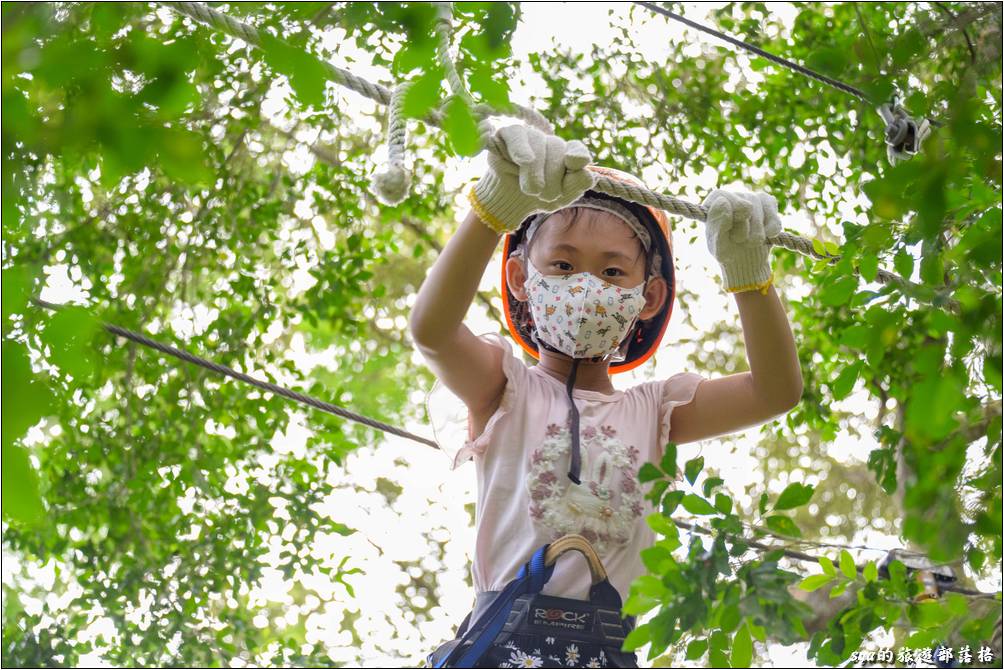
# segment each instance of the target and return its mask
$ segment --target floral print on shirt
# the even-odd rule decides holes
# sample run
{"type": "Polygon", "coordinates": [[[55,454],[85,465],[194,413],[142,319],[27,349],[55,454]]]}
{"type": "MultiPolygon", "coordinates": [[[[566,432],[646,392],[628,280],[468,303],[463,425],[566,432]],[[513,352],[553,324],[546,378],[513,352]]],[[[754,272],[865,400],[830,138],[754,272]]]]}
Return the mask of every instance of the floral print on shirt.
{"type": "Polygon", "coordinates": [[[533,521],[552,530],[555,538],[572,533],[581,534],[602,556],[610,548],[628,543],[639,519],[644,514],[643,495],[637,477],[639,451],[636,447],[624,444],[618,437],[616,429],[608,425],[582,427],[580,432],[581,484],[576,486],[568,477],[571,439],[570,428],[567,423],[563,427],[552,423],[546,428],[544,441],[530,456],[530,468],[527,484],[530,500],[529,512],[533,521]]]}

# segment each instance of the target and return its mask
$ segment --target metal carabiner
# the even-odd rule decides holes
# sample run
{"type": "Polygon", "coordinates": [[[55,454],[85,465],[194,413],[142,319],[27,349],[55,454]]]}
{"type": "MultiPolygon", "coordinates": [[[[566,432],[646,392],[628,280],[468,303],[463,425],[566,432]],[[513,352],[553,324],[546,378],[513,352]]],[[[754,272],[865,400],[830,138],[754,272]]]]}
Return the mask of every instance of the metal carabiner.
{"type": "Polygon", "coordinates": [[[932,130],[928,119],[922,119],[919,123],[908,114],[895,96],[891,101],[880,106],[877,111],[886,123],[885,138],[888,158],[893,165],[918,153],[923,142],[932,130]]]}

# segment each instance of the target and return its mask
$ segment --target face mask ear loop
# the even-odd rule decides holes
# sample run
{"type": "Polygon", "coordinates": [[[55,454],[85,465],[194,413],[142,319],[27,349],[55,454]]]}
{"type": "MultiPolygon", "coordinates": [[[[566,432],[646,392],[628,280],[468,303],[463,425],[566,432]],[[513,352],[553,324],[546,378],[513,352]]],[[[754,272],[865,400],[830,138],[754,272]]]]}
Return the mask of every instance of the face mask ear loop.
{"type": "Polygon", "coordinates": [[[581,484],[580,478],[581,468],[580,442],[579,429],[579,413],[573,398],[573,391],[579,363],[581,359],[573,359],[572,366],[566,385],[567,394],[570,406],[571,420],[571,458],[570,469],[568,473],[569,479],[577,485],[581,484]]]}

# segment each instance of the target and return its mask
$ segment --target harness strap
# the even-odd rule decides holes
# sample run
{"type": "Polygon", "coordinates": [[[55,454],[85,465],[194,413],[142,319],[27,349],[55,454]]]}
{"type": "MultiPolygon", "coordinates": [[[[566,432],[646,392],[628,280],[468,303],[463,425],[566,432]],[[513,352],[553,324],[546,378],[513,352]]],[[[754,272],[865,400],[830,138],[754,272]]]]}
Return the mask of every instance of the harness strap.
{"type": "Polygon", "coordinates": [[[522,566],[517,576],[495,599],[487,609],[467,631],[456,646],[434,666],[438,668],[449,667],[472,668],[493,642],[506,623],[509,614],[516,599],[523,595],[539,593],[553,573],[554,567],[545,565],[544,558],[547,544],[534,553],[529,562],[522,566]],[[453,661],[460,653],[468,642],[473,643],[454,664],[453,661]]]}

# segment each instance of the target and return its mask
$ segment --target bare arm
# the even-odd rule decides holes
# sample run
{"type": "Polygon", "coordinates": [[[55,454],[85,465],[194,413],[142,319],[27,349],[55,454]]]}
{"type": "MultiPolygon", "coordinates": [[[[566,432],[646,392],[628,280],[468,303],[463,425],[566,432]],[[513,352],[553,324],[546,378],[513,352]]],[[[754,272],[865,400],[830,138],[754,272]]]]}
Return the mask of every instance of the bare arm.
{"type": "Polygon", "coordinates": [[[798,354],[789,322],[776,292],[772,285],[765,296],[756,290],[734,293],[740,314],[750,371],[709,380],[700,384],[692,402],[673,410],[669,440],[679,444],[736,432],[748,427],[761,424],[793,408],[800,400],[803,386],[798,354]]]}
{"type": "Polygon", "coordinates": [[[472,210],[443,250],[420,289],[410,317],[410,328],[415,343],[437,377],[467,405],[475,419],[493,410],[505,386],[506,381],[501,368],[501,351],[477,338],[464,324],[463,320],[475,295],[482,275],[499,241],[499,236],[480,221],[472,210]]]}

